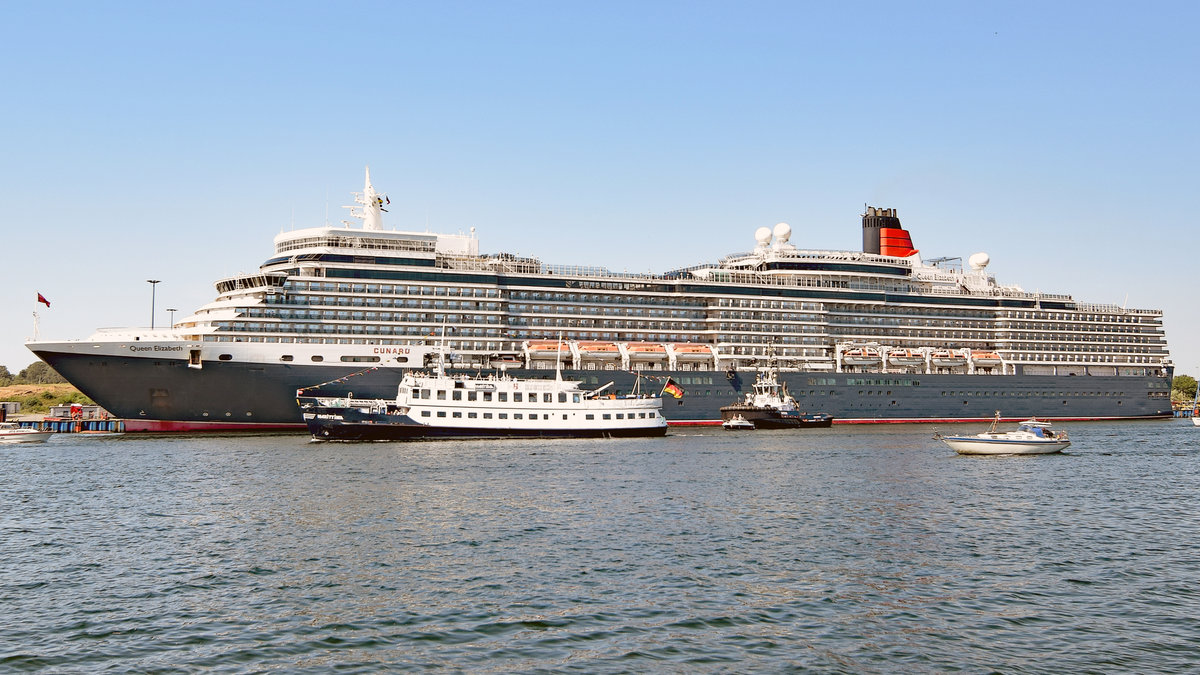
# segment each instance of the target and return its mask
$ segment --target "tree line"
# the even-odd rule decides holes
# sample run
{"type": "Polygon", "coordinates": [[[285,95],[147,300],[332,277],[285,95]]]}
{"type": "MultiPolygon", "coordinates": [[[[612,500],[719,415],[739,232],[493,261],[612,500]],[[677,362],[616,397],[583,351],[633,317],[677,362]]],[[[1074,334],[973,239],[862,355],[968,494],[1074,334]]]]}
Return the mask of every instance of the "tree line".
{"type": "Polygon", "coordinates": [[[1184,374],[1174,376],[1172,383],[1172,399],[1194,399],[1196,394],[1197,385],[1197,381],[1194,377],[1184,374]]]}
{"type": "Polygon", "coordinates": [[[67,382],[68,381],[43,361],[38,361],[33,363],[14,376],[6,366],[0,366],[0,386],[23,384],[54,384],[67,382]]]}

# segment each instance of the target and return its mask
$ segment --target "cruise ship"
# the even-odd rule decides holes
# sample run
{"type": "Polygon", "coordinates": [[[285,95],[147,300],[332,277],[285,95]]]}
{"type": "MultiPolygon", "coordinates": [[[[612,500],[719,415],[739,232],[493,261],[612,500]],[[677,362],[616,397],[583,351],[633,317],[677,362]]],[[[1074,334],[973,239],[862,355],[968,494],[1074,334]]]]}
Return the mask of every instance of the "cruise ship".
{"type": "Polygon", "coordinates": [[[127,431],[217,431],[304,428],[297,395],[393,398],[406,370],[431,368],[441,339],[453,353],[453,368],[468,373],[502,370],[515,377],[553,377],[557,363],[567,378],[619,392],[631,391],[639,374],[684,390],[662,408],[671,425],[720,425],[720,408],[742,398],[769,361],[803,409],[831,414],[840,423],[986,421],[1001,410],[1004,417],[1072,420],[1169,418],[1171,364],[1160,311],[1078,301],[1070,295],[1032,292],[998,282],[987,270],[989,256],[923,259],[893,208],[865,208],[861,251],[806,250],[791,243],[791,228],[783,223],[756,230],[753,249],[709,263],[655,274],[633,274],[595,267],[557,265],[506,253],[482,253],[475,231],[446,234],[385,229],[383,218],[387,197],[373,188],[369,170],[348,222],[281,233],[274,238],[274,251],[257,272],[216,281],[216,298],[166,329],[101,329],[86,339],[28,342],[27,347],[110,413],[125,419],[127,431]]]}

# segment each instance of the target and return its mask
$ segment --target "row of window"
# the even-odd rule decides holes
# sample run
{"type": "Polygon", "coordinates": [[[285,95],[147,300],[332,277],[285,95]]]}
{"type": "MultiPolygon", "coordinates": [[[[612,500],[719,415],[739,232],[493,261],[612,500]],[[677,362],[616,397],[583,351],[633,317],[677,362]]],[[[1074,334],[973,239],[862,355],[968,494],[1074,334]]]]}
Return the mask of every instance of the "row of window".
{"type": "MultiPolygon", "coordinates": [[[[494,400],[498,402],[509,402],[509,392],[495,392],[483,390],[433,390],[421,388],[411,390],[412,398],[416,400],[433,400],[446,401],[449,393],[451,400],[460,401],[464,400],[489,402],[494,400]]],[[[539,399],[539,392],[519,392],[512,392],[512,402],[538,403],[539,399]]],[[[553,403],[554,396],[552,392],[541,392],[541,403],[553,403]]],[[[558,403],[566,403],[568,399],[567,392],[558,392],[558,403]]],[[[571,402],[575,404],[581,403],[581,394],[572,392],[571,402]]],[[[401,397],[410,390],[403,388],[398,391],[401,397]]]]}
{"type": "MultiPolygon", "coordinates": [[[[423,410],[419,412],[421,417],[434,417],[436,412],[436,418],[446,418],[449,411],[450,418],[463,418],[465,413],[466,419],[498,419],[505,420],[509,419],[509,413],[478,412],[474,411],[450,411],[441,410],[435,411],[423,410]]],[[[646,419],[655,419],[659,415],[654,411],[635,413],[601,413],[601,420],[646,419]]],[[[527,414],[529,420],[539,420],[539,413],[512,413],[511,418],[515,420],[524,420],[527,414]]],[[[592,413],[584,414],[585,420],[593,420],[597,417],[592,413]]],[[[547,413],[541,413],[541,420],[549,420],[551,415],[547,413]]],[[[568,420],[568,414],[562,414],[562,420],[568,420]]]]}

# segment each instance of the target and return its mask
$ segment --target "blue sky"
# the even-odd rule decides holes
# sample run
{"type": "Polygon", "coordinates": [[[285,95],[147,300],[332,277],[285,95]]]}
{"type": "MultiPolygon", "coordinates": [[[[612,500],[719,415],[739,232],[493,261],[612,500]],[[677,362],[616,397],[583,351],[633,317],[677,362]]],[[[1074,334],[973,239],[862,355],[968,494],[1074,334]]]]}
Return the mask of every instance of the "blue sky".
{"type": "Polygon", "coordinates": [[[1196,130],[1199,5],[1188,3],[431,2],[0,3],[0,128],[3,132],[0,191],[5,246],[0,363],[16,373],[35,359],[23,346],[37,309],[43,339],[84,338],[98,327],[149,324],[151,278],[160,279],[156,304],[159,325],[212,299],[216,279],[254,269],[271,255],[271,238],[281,230],[340,221],[366,166],[392,203],[386,227],[451,232],[477,227],[482,250],[536,256],[547,262],[660,272],[751,249],[755,228],[788,221],[801,248],[858,249],[863,203],[895,208],[925,257],[989,252],[998,281],[1093,302],[1163,309],[1172,354],[1182,373],[1200,374],[1197,315],[1190,281],[1199,144],[1196,130]],[[53,301],[50,310],[34,303],[38,291],[53,301]]]}

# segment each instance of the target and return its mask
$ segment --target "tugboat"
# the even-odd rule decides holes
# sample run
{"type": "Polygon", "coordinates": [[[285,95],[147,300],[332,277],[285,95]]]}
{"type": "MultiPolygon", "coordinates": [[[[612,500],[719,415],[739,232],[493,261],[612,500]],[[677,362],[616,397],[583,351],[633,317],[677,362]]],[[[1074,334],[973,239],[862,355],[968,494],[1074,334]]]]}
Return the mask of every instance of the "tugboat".
{"type": "Polygon", "coordinates": [[[768,429],[822,427],[831,427],[834,417],[825,413],[810,413],[800,411],[795,400],[778,380],[778,372],[772,357],[765,371],[760,371],[753,386],[753,391],[746,394],[744,401],[719,408],[725,429],[745,429],[748,422],[756,429],[768,429]]]}
{"type": "Polygon", "coordinates": [[[484,377],[446,374],[444,351],[433,374],[408,372],[401,380],[395,400],[373,399],[302,397],[297,400],[309,431],[315,440],[365,441],[370,440],[416,440],[442,438],[565,437],[630,437],[666,435],[667,423],[661,412],[662,396],[635,392],[625,395],[602,393],[611,383],[593,390],[581,389],[579,381],[564,381],[558,371],[554,380],[512,378],[503,374],[484,377]]]}

